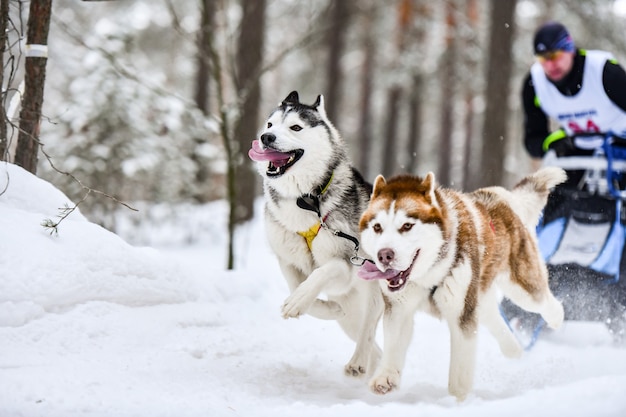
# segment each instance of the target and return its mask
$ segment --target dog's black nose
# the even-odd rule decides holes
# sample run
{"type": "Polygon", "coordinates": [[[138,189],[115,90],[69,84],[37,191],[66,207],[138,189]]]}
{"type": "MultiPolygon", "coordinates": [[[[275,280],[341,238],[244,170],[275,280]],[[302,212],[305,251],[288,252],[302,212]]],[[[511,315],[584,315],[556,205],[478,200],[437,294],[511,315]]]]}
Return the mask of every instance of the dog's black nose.
{"type": "Polygon", "coordinates": [[[389,248],[383,248],[385,249],[381,249],[378,253],[378,259],[383,265],[388,266],[394,260],[395,254],[393,250],[389,248]]]}
{"type": "Polygon", "coordinates": [[[267,146],[271,144],[276,141],[276,136],[273,134],[269,133],[265,133],[261,135],[260,139],[263,144],[263,145],[267,146]]]}

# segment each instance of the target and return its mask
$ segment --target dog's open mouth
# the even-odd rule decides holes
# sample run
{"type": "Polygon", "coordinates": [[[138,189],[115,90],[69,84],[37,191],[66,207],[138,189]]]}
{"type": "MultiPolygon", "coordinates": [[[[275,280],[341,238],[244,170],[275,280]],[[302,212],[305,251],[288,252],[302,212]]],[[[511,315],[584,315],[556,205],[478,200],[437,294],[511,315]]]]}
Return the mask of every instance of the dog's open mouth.
{"type": "Polygon", "coordinates": [[[365,262],[358,272],[359,277],[366,280],[381,279],[387,280],[387,284],[389,291],[395,292],[403,288],[406,284],[408,282],[411,271],[419,254],[419,248],[416,252],[410,265],[406,270],[400,271],[393,269],[388,269],[384,271],[380,271],[374,262],[369,261],[365,262]]]}
{"type": "Polygon", "coordinates": [[[282,152],[269,148],[265,149],[261,148],[258,140],[254,140],[248,154],[251,159],[258,162],[268,161],[268,167],[266,173],[267,177],[276,177],[282,175],[301,158],[304,153],[304,149],[297,149],[287,152],[282,152]]]}

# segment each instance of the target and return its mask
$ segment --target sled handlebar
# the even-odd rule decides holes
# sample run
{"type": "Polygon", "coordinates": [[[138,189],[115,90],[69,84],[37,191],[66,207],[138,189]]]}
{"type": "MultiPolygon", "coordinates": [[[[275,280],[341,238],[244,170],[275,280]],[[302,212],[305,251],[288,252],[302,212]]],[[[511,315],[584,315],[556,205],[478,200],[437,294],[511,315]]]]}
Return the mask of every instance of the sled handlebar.
{"type": "Polygon", "coordinates": [[[626,190],[617,184],[620,179],[626,172],[626,140],[620,137],[616,137],[612,132],[602,133],[576,135],[582,137],[599,137],[601,144],[594,148],[594,155],[584,156],[566,156],[558,157],[554,151],[548,151],[544,157],[543,162],[543,166],[554,166],[562,168],[566,170],[582,170],[586,171],[586,178],[590,180],[595,184],[594,188],[599,185],[601,189],[608,189],[608,193],[619,199],[626,199],[626,190]],[[602,177],[606,188],[597,182],[602,177]]]}
{"type": "MultiPolygon", "coordinates": [[[[557,157],[555,151],[551,150],[545,154],[543,161],[543,166],[553,166],[562,168],[566,170],[608,170],[608,163],[607,159],[604,155],[576,156],[571,156],[557,157]]],[[[614,160],[612,163],[612,170],[626,172],[626,160],[614,160]]]]}
{"type": "Polygon", "coordinates": [[[618,147],[624,149],[625,140],[621,138],[616,138],[612,132],[604,133],[582,133],[574,135],[572,138],[595,138],[602,139],[602,144],[596,147],[593,155],[583,156],[579,155],[573,156],[564,156],[558,157],[554,151],[550,150],[544,155],[543,162],[543,166],[554,166],[562,168],[566,170],[609,170],[620,172],[626,172],[626,159],[623,151],[616,159],[614,147],[618,147]],[[617,141],[622,146],[616,146],[617,141]]]}

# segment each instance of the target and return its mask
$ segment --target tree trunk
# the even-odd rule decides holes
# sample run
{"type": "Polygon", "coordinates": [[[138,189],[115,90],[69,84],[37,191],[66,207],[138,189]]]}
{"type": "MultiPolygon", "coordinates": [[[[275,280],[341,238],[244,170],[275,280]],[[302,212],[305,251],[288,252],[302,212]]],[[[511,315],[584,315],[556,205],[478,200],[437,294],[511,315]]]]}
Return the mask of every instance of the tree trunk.
{"type": "Polygon", "coordinates": [[[236,177],[236,205],[233,220],[238,224],[250,220],[253,215],[253,207],[256,196],[256,186],[258,178],[252,163],[247,156],[247,152],[258,131],[259,125],[260,85],[259,81],[263,60],[263,55],[265,28],[265,18],[266,0],[243,0],[243,13],[236,60],[237,67],[236,85],[240,106],[240,117],[235,125],[234,136],[237,146],[233,153],[236,177]]]}
{"type": "MultiPolygon", "coordinates": [[[[8,37],[7,30],[7,26],[9,10],[9,0],[1,0],[0,11],[0,86],[4,86],[4,54],[7,48],[7,43],[8,37]]],[[[4,106],[5,91],[2,91],[2,99],[0,99],[0,161],[4,161],[8,160],[8,142],[6,122],[6,110],[4,106]]]]}
{"type": "Polygon", "coordinates": [[[488,51],[485,119],[483,123],[483,142],[480,168],[477,172],[478,184],[474,184],[475,187],[491,185],[500,185],[504,176],[504,163],[507,135],[507,128],[509,111],[508,102],[512,69],[512,43],[514,32],[514,13],[517,0],[491,0],[491,26],[488,51]]]}
{"type": "MultiPolygon", "coordinates": [[[[212,34],[214,29],[213,24],[216,8],[216,0],[200,0],[200,7],[201,19],[197,37],[197,69],[195,83],[195,94],[194,98],[196,106],[206,115],[210,115],[210,100],[211,60],[211,48],[213,44],[212,34]]],[[[205,159],[199,154],[198,150],[208,141],[208,137],[195,137],[195,147],[190,157],[194,161],[196,171],[195,178],[197,184],[205,184],[210,180],[211,172],[210,166],[207,165],[205,159]]],[[[204,203],[208,201],[210,197],[207,192],[205,187],[200,186],[196,188],[193,197],[198,203],[204,203]]]]}
{"type": "Polygon", "coordinates": [[[413,83],[409,99],[409,120],[408,139],[407,143],[408,149],[408,158],[406,168],[406,172],[412,174],[417,174],[418,167],[418,158],[420,143],[420,128],[422,124],[422,98],[421,94],[423,86],[422,75],[418,73],[413,75],[413,83]]]}
{"type": "MultiPolygon", "coordinates": [[[[399,169],[402,165],[398,158],[398,133],[399,113],[403,92],[402,84],[395,82],[389,87],[388,94],[388,103],[386,107],[387,114],[385,122],[384,139],[385,145],[382,151],[383,158],[382,173],[386,177],[399,173],[399,169]]],[[[397,15],[396,50],[395,65],[392,66],[398,68],[402,56],[409,38],[408,34],[412,23],[414,14],[413,0],[402,0],[397,5],[396,11],[397,15]]]]}
{"type": "MultiPolygon", "coordinates": [[[[474,98],[476,95],[476,86],[467,78],[461,81],[464,85],[465,93],[464,103],[465,105],[464,128],[465,134],[463,144],[464,146],[463,167],[461,189],[468,190],[470,186],[469,179],[471,177],[474,155],[474,147],[472,141],[474,134],[475,119],[474,98]]],[[[472,53],[466,52],[473,49],[472,46],[473,38],[477,36],[479,15],[477,0],[468,0],[466,4],[466,13],[468,25],[472,35],[463,38],[464,62],[465,66],[463,72],[467,74],[475,74],[479,58],[472,53]]]]}
{"type": "Polygon", "coordinates": [[[324,95],[325,101],[325,109],[330,120],[336,125],[339,123],[339,116],[338,111],[341,99],[340,95],[342,87],[343,75],[341,69],[341,58],[345,49],[345,38],[350,17],[350,0],[331,0],[331,24],[327,39],[329,53],[327,71],[327,80],[328,84],[324,95]]]}
{"type": "MultiPolygon", "coordinates": [[[[407,173],[420,174],[419,159],[419,152],[421,141],[423,118],[422,112],[426,98],[423,93],[424,83],[425,78],[423,74],[423,63],[419,63],[413,71],[412,78],[412,85],[409,97],[409,121],[407,147],[408,158],[406,168],[407,173]]],[[[431,2],[427,0],[418,0],[412,2],[415,8],[414,17],[411,17],[411,21],[415,21],[415,42],[419,45],[424,45],[426,41],[426,37],[428,30],[427,26],[433,18],[433,10],[431,2]]]]}
{"type": "Polygon", "coordinates": [[[27,38],[27,49],[25,63],[25,87],[20,116],[18,141],[15,158],[15,163],[32,173],[36,175],[39,144],[39,136],[41,117],[41,110],[43,102],[47,57],[47,41],[49,30],[51,10],[51,0],[31,1],[28,23],[27,38]]]}
{"type": "Polygon", "coordinates": [[[212,29],[216,7],[215,0],[200,0],[200,5],[201,21],[198,33],[196,86],[194,99],[197,107],[202,110],[204,114],[209,114],[209,91],[210,69],[210,52],[208,49],[212,42],[212,29]]]}
{"type": "Polygon", "coordinates": [[[372,144],[372,126],[371,122],[372,116],[371,101],[373,89],[373,80],[375,49],[375,41],[372,34],[372,18],[370,14],[363,16],[364,22],[364,29],[361,34],[362,38],[362,46],[364,57],[363,68],[361,72],[361,81],[360,118],[357,138],[358,140],[359,163],[358,167],[366,179],[370,177],[370,152],[372,144]]]}
{"type": "Polygon", "coordinates": [[[388,92],[387,114],[385,124],[384,139],[383,159],[382,174],[386,177],[399,173],[399,166],[397,158],[398,154],[397,149],[397,145],[398,137],[397,132],[400,102],[402,95],[402,89],[398,86],[393,86],[388,92]]]}
{"type": "Polygon", "coordinates": [[[456,10],[453,0],[447,0],[445,4],[446,14],[446,28],[445,39],[446,51],[443,56],[442,60],[441,101],[440,124],[439,154],[438,173],[438,182],[444,186],[451,186],[451,162],[454,152],[452,139],[453,125],[453,112],[455,76],[456,59],[457,59],[455,35],[456,35],[456,20],[455,16],[456,10]]]}

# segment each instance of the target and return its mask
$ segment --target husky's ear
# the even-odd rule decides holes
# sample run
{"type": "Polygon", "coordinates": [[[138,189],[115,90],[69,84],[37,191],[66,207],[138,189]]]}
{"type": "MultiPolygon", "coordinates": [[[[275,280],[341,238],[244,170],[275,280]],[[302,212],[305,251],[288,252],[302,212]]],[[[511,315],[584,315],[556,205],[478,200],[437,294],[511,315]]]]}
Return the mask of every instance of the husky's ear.
{"type": "Polygon", "coordinates": [[[373,186],[372,197],[375,197],[379,195],[381,191],[382,187],[386,185],[385,177],[384,179],[383,175],[378,175],[375,180],[373,186]]]}
{"type": "Polygon", "coordinates": [[[283,100],[282,104],[285,105],[290,105],[299,104],[299,96],[298,92],[294,90],[283,100]]]}
{"type": "Polygon", "coordinates": [[[318,96],[315,102],[312,107],[316,108],[317,112],[321,114],[324,119],[327,119],[327,117],[325,109],[324,99],[323,95],[318,95],[318,96]]]}
{"type": "Polygon", "coordinates": [[[425,194],[430,200],[431,204],[437,205],[437,202],[435,194],[435,190],[436,186],[435,177],[433,172],[428,172],[422,184],[425,189],[425,194]]]}

